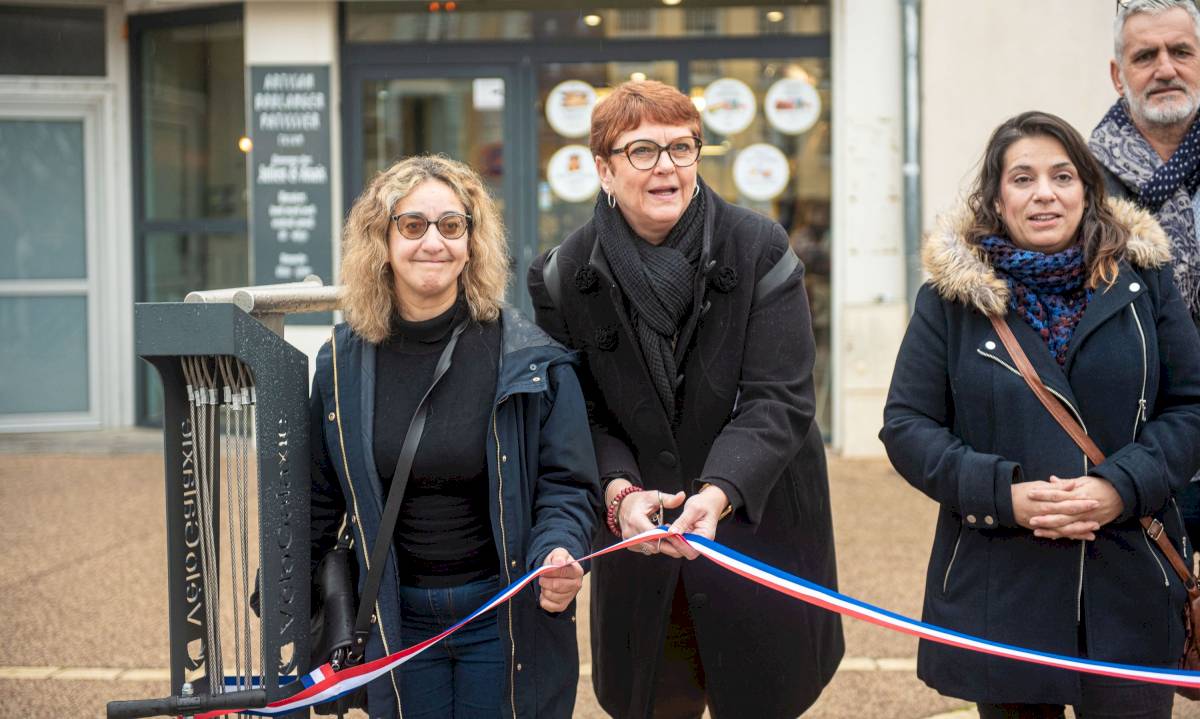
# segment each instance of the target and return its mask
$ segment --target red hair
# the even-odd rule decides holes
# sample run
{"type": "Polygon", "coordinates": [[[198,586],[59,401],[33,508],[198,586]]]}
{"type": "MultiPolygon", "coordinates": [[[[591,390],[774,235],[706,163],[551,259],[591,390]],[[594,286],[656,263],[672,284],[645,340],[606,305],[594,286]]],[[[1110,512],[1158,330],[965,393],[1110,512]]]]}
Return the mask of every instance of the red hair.
{"type": "Polygon", "coordinates": [[[623,133],[636,128],[647,121],[665,125],[688,126],[696,137],[700,137],[700,114],[690,99],[676,88],[654,80],[624,82],[595,106],[592,116],[589,146],[593,154],[607,159],[617,138],[623,133]]]}

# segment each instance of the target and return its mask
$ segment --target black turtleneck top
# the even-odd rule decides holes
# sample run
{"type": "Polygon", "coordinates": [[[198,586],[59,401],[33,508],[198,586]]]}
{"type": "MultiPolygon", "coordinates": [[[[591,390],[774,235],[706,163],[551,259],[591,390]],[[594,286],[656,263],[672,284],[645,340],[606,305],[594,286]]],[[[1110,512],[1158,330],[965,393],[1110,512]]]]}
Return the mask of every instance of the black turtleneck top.
{"type": "Polygon", "coordinates": [[[486,456],[500,350],[500,329],[498,321],[482,325],[470,320],[466,302],[461,298],[455,306],[436,318],[413,323],[394,317],[390,337],[378,346],[376,356],[374,458],[385,496],[390,489],[403,440],[418,403],[432,382],[434,368],[456,325],[467,319],[467,329],[460,335],[450,367],[432,393],[424,432],[416,453],[394,532],[401,584],[408,586],[451,587],[498,574],[499,564],[492,534],[489,506],[489,483],[486,456]]]}

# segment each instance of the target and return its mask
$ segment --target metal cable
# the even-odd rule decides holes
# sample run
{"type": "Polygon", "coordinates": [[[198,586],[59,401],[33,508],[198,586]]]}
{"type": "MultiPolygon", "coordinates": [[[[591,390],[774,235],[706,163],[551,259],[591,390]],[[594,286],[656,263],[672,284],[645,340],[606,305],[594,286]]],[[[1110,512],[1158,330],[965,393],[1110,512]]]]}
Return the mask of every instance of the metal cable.
{"type": "Polygon", "coordinates": [[[206,358],[195,357],[194,372],[199,384],[202,449],[198,454],[204,466],[202,483],[204,499],[202,517],[202,558],[205,562],[206,613],[209,623],[208,633],[211,644],[211,659],[209,681],[209,694],[221,694],[224,688],[223,655],[220,629],[219,562],[215,530],[216,509],[215,505],[217,497],[214,474],[215,455],[213,441],[215,434],[215,388],[206,358]]]}
{"type": "MultiPolygon", "coordinates": [[[[247,599],[251,591],[249,564],[249,545],[248,484],[250,441],[249,430],[249,414],[251,410],[249,403],[249,393],[242,380],[242,364],[238,360],[239,389],[244,395],[241,399],[242,410],[239,417],[240,426],[239,432],[238,487],[240,505],[242,546],[244,550],[241,563],[242,585],[247,599]]],[[[248,688],[253,688],[252,637],[250,608],[247,600],[244,616],[244,647],[248,688]]]]}
{"type": "Polygon", "coordinates": [[[228,356],[219,356],[216,360],[222,383],[222,396],[221,413],[223,417],[221,440],[223,450],[220,477],[225,490],[226,508],[225,512],[228,541],[230,580],[229,596],[233,612],[234,658],[236,689],[242,689],[241,650],[241,635],[240,589],[238,585],[236,571],[238,556],[246,550],[236,543],[237,533],[233,486],[236,480],[237,438],[231,434],[233,416],[238,409],[234,392],[231,386],[228,356]]]}
{"type": "Polygon", "coordinates": [[[213,563],[211,555],[213,546],[211,534],[211,495],[207,480],[209,448],[207,438],[207,395],[199,358],[189,356],[182,358],[182,365],[189,392],[189,411],[192,419],[193,441],[196,459],[194,468],[197,510],[201,524],[200,549],[201,571],[203,575],[203,583],[205,626],[205,660],[210,695],[217,692],[215,678],[221,677],[220,668],[220,651],[217,643],[214,610],[214,594],[212,585],[213,563]]]}

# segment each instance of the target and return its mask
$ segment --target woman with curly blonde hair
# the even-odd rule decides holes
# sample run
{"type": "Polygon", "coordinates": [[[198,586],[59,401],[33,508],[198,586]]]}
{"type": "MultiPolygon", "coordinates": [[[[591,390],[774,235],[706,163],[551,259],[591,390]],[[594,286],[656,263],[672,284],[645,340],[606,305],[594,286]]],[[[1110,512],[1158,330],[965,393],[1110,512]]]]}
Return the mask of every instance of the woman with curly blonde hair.
{"type": "Polygon", "coordinates": [[[332,549],[345,519],[354,539],[360,600],[372,566],[383,566],[365,657],[368,661],[429,638],[467,616],[505,585],[543,564],[559,566],[495,613],[484,615],[367,688],[371,717],[496,717],[499,713],[559,717],[571,716],[578,674],[573,600],[582,583],[583,569],[573,560],[587,552],[598,504],[598,482],[584,405],[571,354],[503,303],[509,258],[500,213],[478,175],[466,165],[438,155],[403,159],[374,178],[350,210],[343,236],[342,282],[345,319],[318,355],[311,405],[312,454],[311,534],[315,561],[332,549]],[[384,506],[399,504],[392,523],[384,506]]]}

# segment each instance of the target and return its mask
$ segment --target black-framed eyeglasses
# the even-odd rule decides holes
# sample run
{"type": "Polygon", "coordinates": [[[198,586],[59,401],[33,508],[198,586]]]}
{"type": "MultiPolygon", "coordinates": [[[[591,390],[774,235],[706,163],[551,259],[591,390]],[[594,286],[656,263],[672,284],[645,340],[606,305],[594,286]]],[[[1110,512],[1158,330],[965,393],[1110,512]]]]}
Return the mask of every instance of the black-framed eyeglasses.
{"type": "Polygon", "coordinates": [[[395,223],[398,231],[404,238],[411,240],[421,239],[427,232],[430,225],[435,225],[443,238],[450,240],[458,239],[472,229],[473,223],[471,216],[455,212],[446,212],[435,221],[429,220],[421,214],[416,212],[408,212],[391,216],[391,221],[395,223]]]}
{"type": "Polygon", "coordinates": [[[665,150],[675,167],[685,167],[693,165],[699,159],[702,141],[692,135],[671,140],[667,145],[660,145],[655,141],[647,139],[634,140],[623,146],[611,150],[611,155],[624,154],[635,169],[648,171],[657,165],[662,154],[665,150]]]}

